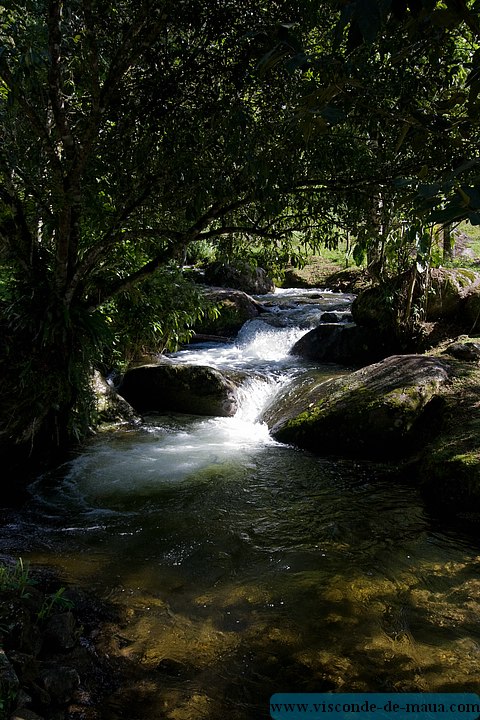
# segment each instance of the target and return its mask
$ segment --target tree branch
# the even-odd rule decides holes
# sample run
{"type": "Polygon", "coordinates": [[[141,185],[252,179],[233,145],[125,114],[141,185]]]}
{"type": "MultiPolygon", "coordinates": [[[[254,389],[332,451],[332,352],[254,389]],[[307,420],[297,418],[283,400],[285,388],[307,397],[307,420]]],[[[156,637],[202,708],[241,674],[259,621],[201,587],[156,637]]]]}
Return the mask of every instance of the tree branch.
{"type": "Polygon", "coordinates": [[[87,299],[88,311],[93,312],[99,307],[107,301],[153,274],[160,266],[173,259],[179,250],[172,242],[164,251],[151,260],[138,270],[108,287],[103,287],[98,289],[98,293],[95,299],[87,299]]]}
{"type": "Polygon", "coordinates": [[[273,233],[267,230],[254,225],[250,226],[234,225],[230,226],[224,226],[198,234],[196,239],[201,240],[206,240],[224,235],[239,233],[247,235],[255,235],[259,237],[270,239],[278,239],[280,235],[291,232],[289,229],[273,233]]]}
{"type": "Polygon", "coordinates": [[[18,252],[18,248],[14,242],[12,235],[8,232],[2,235],[7,242],[13,256],[20,264],[25,271],[30,272],[32,268],[33,259],[32,255],[33,251],[33,239],[28,226],[23,205],[19,199],[3,186],[0,186],[0,199],[13,210],[13,220],[19,234],[21,253],[18,252]]]}
{"type": "Polygon", "coordinates": [[[112,247],[119,241],[119,233],[122,225],[131,215],[135,210],[141,206],[153,191],[154,184],[147,181],[146,186],[143,191],[138,197],[123,208],[106,232],[102,236],[101,240],[89,249],[77,265],[68,285],[65,295],[65,299],[68,305],[75,295],[81,283],[102,256],[109,252],[112,247]]]}
{"type": "Polygon", "coordinates": [[[40,117],[35,110],[26,99],[25,95],[14,78],[4,59],[0,64],[0,77],[5,83],[14,97],[16,98],[21,108],[30,122],[39,139],[44,141],[48,156],[57,180],[57,184],[61,184],[62,178],[62,169],[60,160],[57,154],[47,125],[43,123],[40,117]]]}
{"type": "Polygon", "coordinates": [[[63,97],[63,86],[61,72],[61,46],[62,42],[61,29],[61,19],[63,2],[60,0],[49,0],[48,7],[47,25],[48,31],[48,47],[50,59],[48,67],[48,80],[49,96],[56,127],[66,152],[70,153],[74,144],[74,140],[69,127],[65,111],[63,97]]]}

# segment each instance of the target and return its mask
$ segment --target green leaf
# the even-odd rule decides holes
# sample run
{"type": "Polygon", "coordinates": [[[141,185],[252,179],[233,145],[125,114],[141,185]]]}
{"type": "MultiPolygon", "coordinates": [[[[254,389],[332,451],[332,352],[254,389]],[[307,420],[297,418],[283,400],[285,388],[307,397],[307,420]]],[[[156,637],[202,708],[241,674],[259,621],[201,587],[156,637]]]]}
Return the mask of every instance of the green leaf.
{"type": "Polygon", "coordinates": [[[472,212],[468,213],[468,219],[471,224],[477,226],[475,225],[480,225],[480,213],[479,213],[472,212]]]}
{"type": "Polygon", "coordinates": [[[357,243],[353,249],[352,255],[353,259],[357,266],[361,266],[365,259],[366,251],[363,245],[357,243]]]}
{"type": "Polygon", "coordinates": [[[479,190],[474,187],[471,187],[463,185],[461,189],[465,194],[468,198],[470,206],[476,208],[480,208],[480,194],[479,190]]]}
{"type": "Polygon", "coordinates": [[[425,184],[419,185],[417,191],[419,195],[423,198],[433,198],[443,189],[443,185],[440,183],[435,183],[431,184],[425,184]]]}
{"type": "Polygon", "coordinates": [[[428,223],[444,224],[464,219],[466,216],[465,208],[457,205],[451,205],[446,208],[433,211],[426,221],[428,223]]]}

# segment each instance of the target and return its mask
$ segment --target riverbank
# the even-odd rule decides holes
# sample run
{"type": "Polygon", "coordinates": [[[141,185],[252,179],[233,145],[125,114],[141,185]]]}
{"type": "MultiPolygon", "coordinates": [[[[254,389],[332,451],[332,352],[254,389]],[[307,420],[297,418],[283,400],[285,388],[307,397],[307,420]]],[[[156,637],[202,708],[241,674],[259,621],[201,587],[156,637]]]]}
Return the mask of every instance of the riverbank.
{"type": "Polygon", "coordinates": [[[5,720],[96,720],[104,717],[101,709],[105,699],[124,683],[119,665],[100,645],[107,624],[119,623],[118,610],[83,590],[61,584],[59,577],[49,569],[31,569],[21,558],[0,563],[0,719],[5,720]]]}
{"type": "Polygon", "coordinates": [[[336,292],[347,292],[356,293],[368,286],[370,281],[365,269],[352,265],[346,266],[337,258],[331,259],[313,254],[308,260],[304,266],[299,268],[287,267],[282,285],[283,287],[300,288],[327,288],[336,292]]]}

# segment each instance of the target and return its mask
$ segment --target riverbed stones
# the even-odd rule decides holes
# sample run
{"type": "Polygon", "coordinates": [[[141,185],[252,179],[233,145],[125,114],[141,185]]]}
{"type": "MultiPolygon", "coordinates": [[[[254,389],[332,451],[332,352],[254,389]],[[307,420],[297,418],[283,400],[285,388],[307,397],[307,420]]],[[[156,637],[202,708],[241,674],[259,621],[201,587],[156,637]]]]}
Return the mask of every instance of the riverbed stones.
{"type": "Polygon", "coordinates": [[[126,371],[118,392],[139,412],[176,412],[196,415],[229,417],[234,415],[237,409],[237,398],[234,384],[217,369],[207,366],[175,364],[149,364],[126,371]]]}
{"type": "Polygon", "coordinates": [[[79,630],[77,626],[75,618],[72,612],[66,611],[67,612],[56,613],[52,614],[48,620],[44,632],[44,642],[48,643],[49,647],[54,650],[67,650],[72,648],[76,645],[78,638],[79,630]]]}
{"type": "Polygon", "coordinates": [[[295,445],[320,454],[383,460],[405,456],[420,442],[424,442],[433,430],[441,402],[441,389],[449,382],[449,366],[445,360],[434,357],[415,355],[396,355],[345,376],[317,384],[301,394],[300,399],[292,398],[287,413],[284,408],[280,416],[270,413],[271,434],[279,441],[295,445]]]}

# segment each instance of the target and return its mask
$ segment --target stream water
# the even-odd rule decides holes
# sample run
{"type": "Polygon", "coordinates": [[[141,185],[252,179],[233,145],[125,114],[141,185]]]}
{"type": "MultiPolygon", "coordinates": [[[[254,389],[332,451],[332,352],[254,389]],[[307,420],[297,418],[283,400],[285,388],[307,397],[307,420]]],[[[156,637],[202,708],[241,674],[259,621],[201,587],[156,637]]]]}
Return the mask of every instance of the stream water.
{"type": "MultiPolygon", "coordinates": [[[[287,354],[290,346],[329,309],[346,314],[351,297],[329,293],[284,291],[263,299],[270,312],[245,326],[234,343],[194,346],[175,355],[177,360],[248,371],[237,416],[230,418],[204,418],[182,415],[148,416],[138,430],[122,429],[93,439],[74,460],[36,483],[29,505],[0,531],[2,548],[39,564],[56,565],[67,580],[85,586],[125,608],[128,620],[118,640],[117,653],[150,669],[150,683],[139,691],[135,717],[177,720],[254,720],[268,717],[268,699],[273,692],[372,691],[478,691],[480,650],[480,549],[474,538],[440,526],[428,513],[414,487],[396,482],[394,471],[377,465],[320,458],[274,442],[261,420],[261,410],[284,383],[312,369],[287,354]]],[[[111,708],[104,716],[132,718],[131,711],[111,708]]],[[[328,377],[342,369],[325,366],[316,370],[328,377]]]]}

